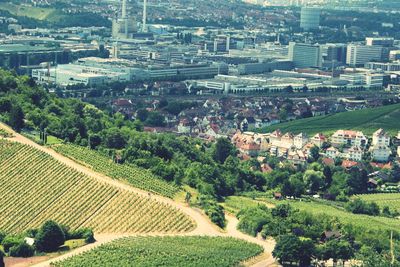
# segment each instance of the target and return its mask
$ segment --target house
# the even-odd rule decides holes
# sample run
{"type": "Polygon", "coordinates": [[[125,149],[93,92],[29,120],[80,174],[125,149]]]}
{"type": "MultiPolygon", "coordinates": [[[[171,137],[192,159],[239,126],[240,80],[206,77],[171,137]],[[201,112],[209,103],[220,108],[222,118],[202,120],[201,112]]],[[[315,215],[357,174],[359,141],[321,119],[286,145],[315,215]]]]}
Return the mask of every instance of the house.
{"type": "Polygon", "coordinates": [[[399,131],[397,136],[395,137],[393,141],[396,146],[400,146],[400,131],[399,131]]]}
{"type": "Polygon", "coordinates": [[[377,186],[378,188],[378,183],[375,179],[371,178],[370,177],[367,183],[368,189],[370,191],[372,191],[376,190],[377,186]]]}
{"type": "Polygon", "coordinates": [[[397,149],[397,157],[400,158],[400,146],[398,146],[397,149]]]}
{"type": "Polygon", "coordinates": [[[343,160],[342,165],[343,168],[347,169],[347,170],[358,166],[358,163],[355,161],[347,160],[343,160]]]}
{"type": "Polygon", "coordinates": [[[323,157],[322,162],[325,166],[335,166],[335,162],[334,159],[330,158],[324,158],[323,157]]]}
{"type": "Polygon", "coordinates": [[[261,167],[261,172],[264,173],[268,173],[273,171],[272,167],[268,164],[266,163],[262,163],[260,167],[261,167]]]}
{"type": "Polygon", "coordinates": [[[270,143],[273,143],[277,141],[280,141],[282,136],[282,132],[278,129],[276,130],[270,134],[269,140],[270,138],[270,143]]]}
{"type": "Polygon", "coordinates": [[[298,150],[292,150],[288,152],[287,160],[295,166],[299,166],[304,165],[307,163],[307,156],[302,152],[304,151],[298,150]]]}
{"type": "Polygon", "coordinates": [[[319,147],[322,147],[322,144],[327,141],[326,137],[321,133],[319,133],[317,134],[311,138],[311,142],[315,145],[319,147]]]}
{"type": "Polygon", "coordinates": [[[382,162],[386,162],[388,161],[391,154],[392,153],[390,148],[387,146],[382,146],[376,145],[378,146],[373,146],[370,148],[371,156],[374,161],[382,162]]]}
{"type": "Polygon", "coordinates": [[[365,147],[368,143],[368,139],[361,131],[343,130],[338,130],[332,135],[331,140],[332,145],[337,146],[343,145],[352,146],[365,147]]]}
{"type": "Polygon", "coordinates": [[[372,137],[372,146],[390,146],[390,136],[382,129],[380,129],[375,132],[374,133],[372,137]]]}
{"type": "Polygon", "coordinates": [[[283,197],[281,193],[279,192],[275,192],[274,191],[273,196],[276,200],[280,200],[284,198],[283,197]]]}
{"type": "Polygon", "coordinates": [[[338,149],[332,146],[327,149],[325,154],[328,158],[335,159],[338,157],[339,157],[340,153],[338,149]]]}
{"type": "Polygon", "coordinates": [[[309,142],[309,138],[308,138],[307,134],[301,133],[297,135],[294,138],[294,145],[297,149],[301,149],[309,142]]]}
{"type": "Polygon", "coordinates": [[[192,130],[193,125],[192,124],[189,120],[185,118],[186,119],[181,119],[179,123],[177,128],[178,132],[178,133],[185,134],[190,134],[192,130]]]}
{"type": "Polygon", "coordinates": [[[360,148],[356,146],[354,146],[347,150],[347,153],[345,153],[345,157],[350,160],[359,161],[361,161],[364,154],[363,150],[360,148]]]}
{"type": "Polygon", "coordinates": [[[321,240],[322,242],[326,242],[333,239],[339,239],[343,236],[342,235],[339,231],[324,231],[321,236],[321,240]]]}

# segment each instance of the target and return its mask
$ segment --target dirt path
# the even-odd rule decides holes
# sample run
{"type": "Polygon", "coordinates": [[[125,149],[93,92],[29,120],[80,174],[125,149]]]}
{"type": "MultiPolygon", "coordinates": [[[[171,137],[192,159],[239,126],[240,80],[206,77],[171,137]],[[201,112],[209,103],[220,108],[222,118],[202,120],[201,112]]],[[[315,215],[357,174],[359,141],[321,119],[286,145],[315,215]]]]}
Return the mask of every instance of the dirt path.
{"type": "MultiPolygon", "coordinates": [[[[190,217],[196,224],[196,228],[191,232],[179,235],[184,236],[202,235],[209,236],[220,236],[233,237],[261,245],[264,249],[268,257],[252,265],[255,267],[262,267],[271,266],[276,262],[272,256],[271,253],[275,245],[273,241],[268,240],[266,241],[246,235],[236,229],[238,222],[236,218],[230,215],[226,215],[228,221],[226,232],[222,232],[213,224],[209,220],[206,216],[199,211],[191,208],[186,205],[158,195],[151,195],[154,200],[167,204],[178,209],[190,217]]],[[[46,153],[67,166],[109,185],[138,194],[148,198],[148,192],[135,188],[129,185],[96,172],[91,169],[81,165],[74,161],[62,155],[47,147],[42,146],[23,136],[15,132],[4,124],[0,123],[0,127],[9,132],[13,133],[13,137],[9,138],[9,140],[32,146],[41,151],[46,153]]],[[[38,267],[49,266],[51,262],[62,260],[92,249],[101,245],[126,236],[141,236],[140,234],[134,235],[96,234],[97,242],[76,249],[63,255],[33,266],[38,267]]],[[[159,234],[164,236],[172,234],[159,234]]]]}

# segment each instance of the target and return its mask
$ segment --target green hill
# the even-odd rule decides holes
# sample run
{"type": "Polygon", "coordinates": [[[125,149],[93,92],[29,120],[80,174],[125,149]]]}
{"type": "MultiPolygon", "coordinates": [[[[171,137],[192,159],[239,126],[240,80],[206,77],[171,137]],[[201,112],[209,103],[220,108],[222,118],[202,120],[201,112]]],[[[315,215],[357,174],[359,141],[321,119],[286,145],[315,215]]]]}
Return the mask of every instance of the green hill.
{"type": "Polygon", "coordinates": [[[42,8],[30,6],[21,5],[17,5],[9,3],[0,3],[0,10],[8,11],[11,14],[17,16],[27,17],[39,20],[45,20],[52,16],[54,16],[54,15],[59,12],[55,9],[49,8],[42,8]]]}
{"type": "Polygon", "coordinates": [[[303,132],[312,135],[321,132],[325,134],[330,134],[339,129],[347,129],[360,130],[364,132],[364,134],[370,135],[379,128],[383,128],[393,135],[396,135],[399,130],[400,132],[400,104],[396,104],[377,108],[376,108],[347,112],[324,116],[302,119],[285,123],[278,124],[262,129],[262,132],[271,132],[277,129],[280,129],[284,132],[289,132],[298,133],[303,132]]]}

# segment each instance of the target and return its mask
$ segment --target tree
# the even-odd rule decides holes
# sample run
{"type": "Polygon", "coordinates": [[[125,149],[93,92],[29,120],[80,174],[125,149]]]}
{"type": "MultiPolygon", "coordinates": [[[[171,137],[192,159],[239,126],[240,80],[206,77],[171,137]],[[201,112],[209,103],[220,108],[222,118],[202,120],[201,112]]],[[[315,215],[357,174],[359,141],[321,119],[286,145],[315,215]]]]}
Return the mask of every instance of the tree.
{"type": "Polygon", "coordinates": [[[1,249],[0,251],[0,267],[5,267],[4,258],[4,253],[1,249]]]}
{"type": "Polygon", "coordinates": [[[356,167],[352,167],[354,168],[351,168],[349,173],[350,175],[348,180],[347,183],[350,188],[351,192],[349,193],[354,194],[358,194],[367,193],[368,189],[368,174],[365,170],[361,170],[356,167]]]}
{"type": "Polygon", "coordinates": [[[10,115],[9,124],[15,131],[20,132],[21,130],[24,126],[24,113],[22,109],[19,105],[13,105],[11,109],[10,115]]]}
{"type": "Polygon", "coordinates": [[[313,193],[311,194],[318,192],[324,184],[324,177],[322,172],[318,171],[311,170],[307,170],[304,174],[303,179],[304,181],[307,185],[309,189],[310,193],[313,193]]]}
{"type": "Polygon", "coordinates": [[[317,146],[313,146],[310,150],[310,159],[314,162],[318,161],[318,160],[320,156],[319,152],[319,148],[317,146]]]}
{"type": "Polygon", "coordinates": [[[145,122],[148,117],[149,113],[149,111],[143,108],[144,109],[138,109],[136,113],[136,116],[140,121],[145,122]]]}
{"type": "Polygon", "coordinates": [[[37,250],[44,252],[49,252],[56,251],[60,246],[64,244],[65,240],[65,235],[63,231],[59,225],[56,222],[52,221],[46,221],[39,231],[36,238],[35,243],[37,250]]]}
{"type": "Polygon", "coordinates": [[[289,235],[284,235],[280,237],[272,253],[274,257],[278,259],[281,264],[294,262],[299,263],[299,266],[309,266],[310,262],[311,262],[311,258],[315,251],[315,247],[311,239],[301,238],[291,234],[287,234],[289,235]]]}
{"type": "Polygon", "coordinates": [[[24,258],[33,256],[35,252],[34,247],[22,241],[22,242],[17,245],[10,248],[10,253],[9,251],[10,256],[15,257],[24,257],[24,258]]]}
{"type": "Polygon", "coordinates": [[[335,267],[338,261],[338,260],[347,261],[351,259],[354,255],[354,250],[351,245],[348,241],[342,240],[332,239],[327,242],[322,248],[322,258],[325,260],[332,259],[335,267]]]}
{"type": "Polygon", "coordinates": [[[213,150],[213,156],[214,160],[222,164],[224,163],[226,159],[230,156],[236,156],[237,152],[235,147],[232,144],[227,138],[219,138],[216,143],[213,150]]]}

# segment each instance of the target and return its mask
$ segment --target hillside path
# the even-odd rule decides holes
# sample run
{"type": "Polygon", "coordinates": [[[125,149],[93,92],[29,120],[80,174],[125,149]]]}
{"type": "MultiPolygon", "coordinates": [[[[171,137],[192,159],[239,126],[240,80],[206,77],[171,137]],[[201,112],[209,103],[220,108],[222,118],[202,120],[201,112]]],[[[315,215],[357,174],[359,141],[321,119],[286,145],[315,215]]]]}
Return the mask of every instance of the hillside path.
{"type": "MultiPolygon", "coordinates": [[[[250,266],[257,267],[275,266],[275,260],[272,256],[272,251],[275,245],[274,240],[263,240],[246,235],[237,230],[238,219],[231,215],[226,214],[227,226],[225,233],[221,231],[213,224],[209,220],[206,216],[199,211],[191,208],[185,204],[173,201],[174,200],[158,195],[151,194],[151,198],[161,203],[167,204],[181,211],[192,219],[196,224],[196,228],[190,232],[182,234],[154,234],[158,236],[192,236],[196,235],[209,236],[219,236],[232,237],[244,240],[260,245],[265,249],[264,254],[269,256],[264,258],[260,261],[250,266]]],[[[48,147],[42,146],[27,138],[15,132],[8,126],[0,122],[0,127],[8,132],[12,133],[13,137],[7,138],[8,140],[31,146],[39,150],[48,154],[65,165],[101,182],[123,190],[126,190],[148,198],[148,192],[136,188],[132,186],[106,176],[76,162],[56,152],[48,147]]],[[[104,244],[126,236],[144,236],[139,233],[137,234],[96,234],[96,238],[97,242],[83,246],[72,251],[33,266],[38,267],[50,266],[51,262],[62,260],[79,254],[104,244]]]]}

